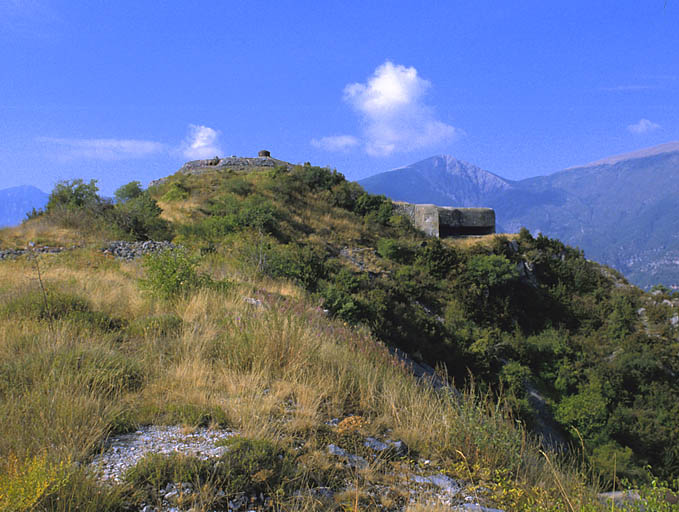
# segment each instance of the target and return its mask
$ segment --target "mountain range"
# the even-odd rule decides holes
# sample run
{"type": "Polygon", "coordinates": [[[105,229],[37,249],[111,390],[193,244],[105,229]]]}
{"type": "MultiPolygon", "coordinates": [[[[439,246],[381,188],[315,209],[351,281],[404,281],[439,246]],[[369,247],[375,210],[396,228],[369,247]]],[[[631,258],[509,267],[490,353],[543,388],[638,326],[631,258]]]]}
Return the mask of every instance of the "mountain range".
{"type": "Polygon", "coordinates": [[[679,142],[673,142],[563,170],[550,175],[512,181],[447,155],[435,156],[408,166],[371,176],[359,182],[368,192],[384,194],[395,200],[443,205],[492,207],[496,210],[498,232],[517,232],[522,226],[534,233],[542,233],[583,249],[587,257],[618,269],[633,283],[646,288],[658,284],[679,288],[679,142]]]}
{"type": "Polygon", "coordinates": [[[33,208],[40,209],[46,205],[49,195],[36,187],[24,185],[0,190],[0,227],[16,225],[20,223],[33,208]]]}

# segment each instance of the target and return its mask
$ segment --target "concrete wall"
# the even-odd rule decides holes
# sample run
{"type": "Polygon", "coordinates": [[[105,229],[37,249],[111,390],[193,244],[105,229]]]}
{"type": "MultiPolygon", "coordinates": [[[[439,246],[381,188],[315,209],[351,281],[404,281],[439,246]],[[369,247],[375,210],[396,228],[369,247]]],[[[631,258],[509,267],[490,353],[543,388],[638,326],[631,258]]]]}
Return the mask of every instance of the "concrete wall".
{"type": "Polygon", "coordinates": [[[395,202],[395,207],[402,213],[409,217],[415,226],[429,235],[443,238],[452,236],[483,235],[495,233],[495,213],[493,209],[487,208],[472,208],[442,207],[431,204],[415,204],[395,202]]]}

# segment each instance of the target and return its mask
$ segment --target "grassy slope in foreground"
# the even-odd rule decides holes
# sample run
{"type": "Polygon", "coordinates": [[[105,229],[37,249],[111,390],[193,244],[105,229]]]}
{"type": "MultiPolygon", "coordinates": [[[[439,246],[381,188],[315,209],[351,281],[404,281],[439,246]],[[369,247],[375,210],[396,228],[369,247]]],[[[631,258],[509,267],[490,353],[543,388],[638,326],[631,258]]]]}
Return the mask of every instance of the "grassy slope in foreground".
{"type": "MultiPolygon", "coordinates": [[[[572,466],[551,467],[504,407],[470,392],[459,399],[418,384],[364,328],[352,328],[342,321],[329,319],[318,310],[318,299],[289,280],[269,279],[262,271],[273,246],[281,250],[294,236],[297,243],[370,245],[377,243],[380,232],[396,236],[395,227],[379,226],[379,207],[359,217],[339,207],[329,209],[322,190],[309,193],[308,202],[286,207],[284,222],[267,228],[268,208],[261,200],[249,198],[250,216],[233,211],[233,194],[247,198],[260,183],[271,184],[267,175],[212,177],[213,183],[184,184],[191,192],[186,201],[164,203],[165,211],[187,227],[176,227],[184,244],[204,248],[198,269],[216,283],[228,277],[231,286],[212,286],[206,278],[195,282],[196,286],[168,300],[143,292],[139,285],[146,273],[140,263],[109,260],[92,247],[37,259],[48,296],[46,306],[37,281],[35,262],[26,258],[0,263],[0,419],[0,453],[3,457],[0,500],[17,495],[33,498],[49,509],[114,510],[140,499],[141,490],[124,486],[103,489],[77,467],[90,458],[106,435],[148,423],[229,425],[248,438],[270,441],[295,453],[295,485],[302,489],[349,478],[363,489],[393,473],[392,465],[350,475],[326,456],[327,420],[357,414],[368,420],[360,435],[391,433],[442,470],[490,490],[488,500],[509,510],[596,510],[587,478],[572,466]],[[254,308],[242,298],[258,297],[266,307],[254,308]],[[213,196],[232,193],[220,202],[213,196]]],[[[22,234],[39,232],[44,240],[77,239],[78,231],[51,232],[49,215],[1,235],[20,245],[22,234]]],[[[277,498],[285,510],[314,510],[314,503],[297,501],[283,492],[277,498]]],[[[298,200],[295,190],[264,192],[280,208],[283,193],[298,200]]],[[[311,289],[314,283],[302,266],[293,279],[311,289]]],[[[207,488],[198,509],[217,499],[216,490],[207,488]]],[[[375,270],[392,264],[376,256],[365,260],[375,270]]],[[[361,510],[372,510],[378,504],[361,501],[361,510]]]]}

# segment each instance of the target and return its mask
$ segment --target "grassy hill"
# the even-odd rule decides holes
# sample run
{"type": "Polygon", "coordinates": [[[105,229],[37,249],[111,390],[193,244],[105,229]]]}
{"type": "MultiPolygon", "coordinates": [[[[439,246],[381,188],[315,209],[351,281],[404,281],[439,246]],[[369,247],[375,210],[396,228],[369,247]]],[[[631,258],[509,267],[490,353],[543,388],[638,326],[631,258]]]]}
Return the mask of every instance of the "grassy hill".
{"type": "MultiPolygon", "coordinates": [[[[120,189],[115,204],[98,198],[94,182],[60,183],[43,213],[17,227],[0,231],[0,248],[40,245],[78,246],[56,254],[29,253],[0,265],[0,510],[135,510],[161,503],[161,491],[174,482],[190,482],[192,491],[176,497],[179,509],[226,510],[235,496],[253,498],[259,508],[274,510],[446,510],[456,503],[477,503],[508,510],[604,510],[595,498],[597,489],[621,486],[623,477],[638,486],[655,476],[671,480],[679,474],[677,411],[677,332],[672,323],[676,298],[666,293],[647,295],[560,242],[522,232],[516,236],[438,241],[425,238],[382,197],[370,195],[335,171],[311,166],[176,174],[146,192],[133,183],[120,189]],[[187,434],[205,427],[237,433],[227,452],[216,460],[182,456],[148,456],[114,485],[101,482],[87,467],[112,436],[135,432],[145,425],[181,425],[187,434]],[[139,240],[170,237],[180,248],[128,261],[101,252],[112,239],[139,240]],[[412,375],[409,363],[393,355],[394,347],[435,368],[458,389],[438,388],[412,375]],[[455,479],[463,490],[447,505],[414,485],[436,475],[455,479]],[[573,445],[569,453],[549,451],[531,432],[545,424],[573,445]],[[406,450],[374,453],[369,440],[405,442],[406,450]]],[[[666,491],[650,488],[646,510],[664,510],[657,500],[666,491]]]]}

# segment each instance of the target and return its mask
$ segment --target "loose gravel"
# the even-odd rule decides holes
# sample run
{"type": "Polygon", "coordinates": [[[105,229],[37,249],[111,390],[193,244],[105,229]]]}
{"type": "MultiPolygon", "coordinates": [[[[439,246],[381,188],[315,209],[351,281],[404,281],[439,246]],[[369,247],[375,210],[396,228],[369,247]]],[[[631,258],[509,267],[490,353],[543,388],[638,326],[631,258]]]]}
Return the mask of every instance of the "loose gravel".
{"type": "Polygon", "coordinates": [[[227,430],[213,430],[201,428],[191,432],[185,432],[180,426],[146,426],[133,433],[114,436],[107,441],[102,452],[94,458],[90,466],[95,470],[102,480],[114,483],[121,482],[125,473],[147,454],[152,453],[162,453],[166,454],[177,453],[196,456],[204,460],[221,456],[228,448],[221,446],[215,446],[216,442],[236,434],[227,430]]]}

